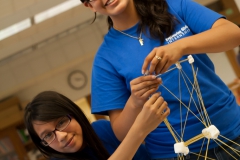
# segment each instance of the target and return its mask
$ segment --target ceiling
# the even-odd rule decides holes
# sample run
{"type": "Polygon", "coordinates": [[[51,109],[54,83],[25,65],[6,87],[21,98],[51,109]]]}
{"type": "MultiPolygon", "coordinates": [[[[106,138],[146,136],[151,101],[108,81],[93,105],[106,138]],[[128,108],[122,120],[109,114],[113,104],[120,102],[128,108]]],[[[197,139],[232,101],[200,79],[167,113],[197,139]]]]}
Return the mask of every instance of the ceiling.
{"type": "MultiPolygon", "coordinates": [[[[33,25],[31,28],[14,35],[9,38],[0,41],[0,61],[26,49],[31,46],[39,43],[53,36],[79,24],[83,23],[92,18],[93,15],[92,12],[82,5],[78,6],[66,12],[64,16],[65,21],[61,21],[62,19],[61,15],[52,18],[47,22],[33,25]]],[[[33,18],[36,14],[67,1],[77,1],[79,0],[20,0],[22,1],[16,0],[0,0],[0,30],[12,25],[23,20],[27,18],[33,18]]],[[[204,5],[208,5],[218,0],[194,0],[197,2],[204,5]]]]}
{"type": "MultiPolygon", "coordinates": [[[[79,24],[83,23],[92,18],[93,13],[81,5],[78,6],[66,12],[41,23],[33,25],[32,27],[10,37],[0,41],[0,60],[7,58],[15,54],[20,51],[24,50],[29,47],[47,39],[53,36],[79,24]],[[64,22],[63,19],[67,19],[64,22]]],[[[62,3],[67,0],[20,0],[22,1],[14,0],[0,0],[0,30],[12,25],[23,20],[27,18],[31,18],[35,15],[43,11],[62,3]]]]}

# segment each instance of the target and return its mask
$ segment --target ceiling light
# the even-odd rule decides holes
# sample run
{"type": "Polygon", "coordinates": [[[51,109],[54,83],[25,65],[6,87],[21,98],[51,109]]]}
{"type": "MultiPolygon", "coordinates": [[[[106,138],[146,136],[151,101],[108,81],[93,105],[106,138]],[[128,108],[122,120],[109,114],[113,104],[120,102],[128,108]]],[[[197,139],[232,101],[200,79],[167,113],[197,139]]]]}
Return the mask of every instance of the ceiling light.
{"type": "Polygon", "coordinates": [[[0,40],[2,40],[15,34],[30,27],[31,25],[31,21],[29,17],[28,19],[26,19],[17,23],[2,30],[0,30],[0,40]]]}
{"type": "Polygon", "coordinates": [[[81,2],[76,0],[69,0],[67,1],[62,3],[49,9],[42,12],[34,16],[34,21],[36,24],[41,22],[45,20],[55,16],[72,8],[77,6],[81,4],[81,2]]]}

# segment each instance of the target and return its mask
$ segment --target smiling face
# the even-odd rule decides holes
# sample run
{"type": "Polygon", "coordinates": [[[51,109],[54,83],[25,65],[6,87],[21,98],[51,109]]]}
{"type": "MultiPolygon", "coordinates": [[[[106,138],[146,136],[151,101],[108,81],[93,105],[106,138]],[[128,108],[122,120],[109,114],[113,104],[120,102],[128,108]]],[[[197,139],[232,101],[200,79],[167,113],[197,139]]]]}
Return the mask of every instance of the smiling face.
{"type": "Polygon", "coordinates": [[[85,0],[84,5],[89,8],[94,12],[97,12],[101,14],[109,16],[111,20],[113,23],[113,28],[120,30],[125,30],[133,26],[137,23],[139,22],[140,18],[135,7],[134,2],[133,0],[85,0]]]}
{"type": "Polygon", "coordinates": [[[110,16],[112,18],[119,16],[120,16],[129,10],[133,7],[133,0],[92,0],[89,2],[85,1],[84,4],[85,6],[90,8],[93,12],[97,12],[102,14],[110,16]]]}
{"type": "Polygon", "coordinates": [[[56,137],[55,138],[49,145],[51,148],[59,152],[66,153],[72,153],[76,152],[82,148],[83,144],[83,140],[82,129],[78,122],[73,118],[71,120],[69,124],[66,128],[61,131],[56,130],[54,129],[57,127],[55,126],[61,125],[62,122],[61,121],[63,117],[60,118],[52,121],[51,122],[35,121],[33,123],[34,130],[35,130],[40,139],[42,139],[47,136],[52,134],[50,133],[55,130],[56,137]]]}

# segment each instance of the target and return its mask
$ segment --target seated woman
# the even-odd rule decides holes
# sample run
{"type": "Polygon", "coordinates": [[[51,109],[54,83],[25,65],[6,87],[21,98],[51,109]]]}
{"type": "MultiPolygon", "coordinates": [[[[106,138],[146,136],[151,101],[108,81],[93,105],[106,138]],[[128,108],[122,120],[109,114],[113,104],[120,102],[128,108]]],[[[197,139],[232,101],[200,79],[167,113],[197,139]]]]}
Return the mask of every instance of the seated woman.
{"type": "Polygon", "coordinates": [[[153,94],[145,103],[128,133],[122,142],[120,143],[115,136],[111,128],[109,121],[105,120],[100,120],[95,122],[91,125],[86,117],[79,107],[73,102],[62,94],[52,91],[45,91],[40,93],[26,106],[24,115],[26,127],[33,142],[45,157],[49,158],[68,159],[75,160],[79,159],[88,160],[107,160],[105,159],[114,160],[129,160],[134,158],[138,160],[143,159],[145,160],[150,159],[147,154],[142,143],[147,135],[153,130],[169,115],[170,111],[166,103],[159,93],[153,94]]]}

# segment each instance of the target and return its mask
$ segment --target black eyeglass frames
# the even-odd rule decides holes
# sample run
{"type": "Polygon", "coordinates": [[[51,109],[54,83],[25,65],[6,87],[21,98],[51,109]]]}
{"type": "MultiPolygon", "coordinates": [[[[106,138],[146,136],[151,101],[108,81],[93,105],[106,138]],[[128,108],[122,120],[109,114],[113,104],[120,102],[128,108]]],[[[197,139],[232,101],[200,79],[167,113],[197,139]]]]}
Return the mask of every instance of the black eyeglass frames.
{"type": "Polygon", "coordinates": [[[55,140],[56,136],[56,135],[55,131],[62,131],[69,125],[71,121],[71,117],[69,115],[65,115],[67,116],[62,117],[58,122],[55,128],[56,129],[50,132],[45,135],[41,142],[44,146],[48,146],[55,140]]]}

